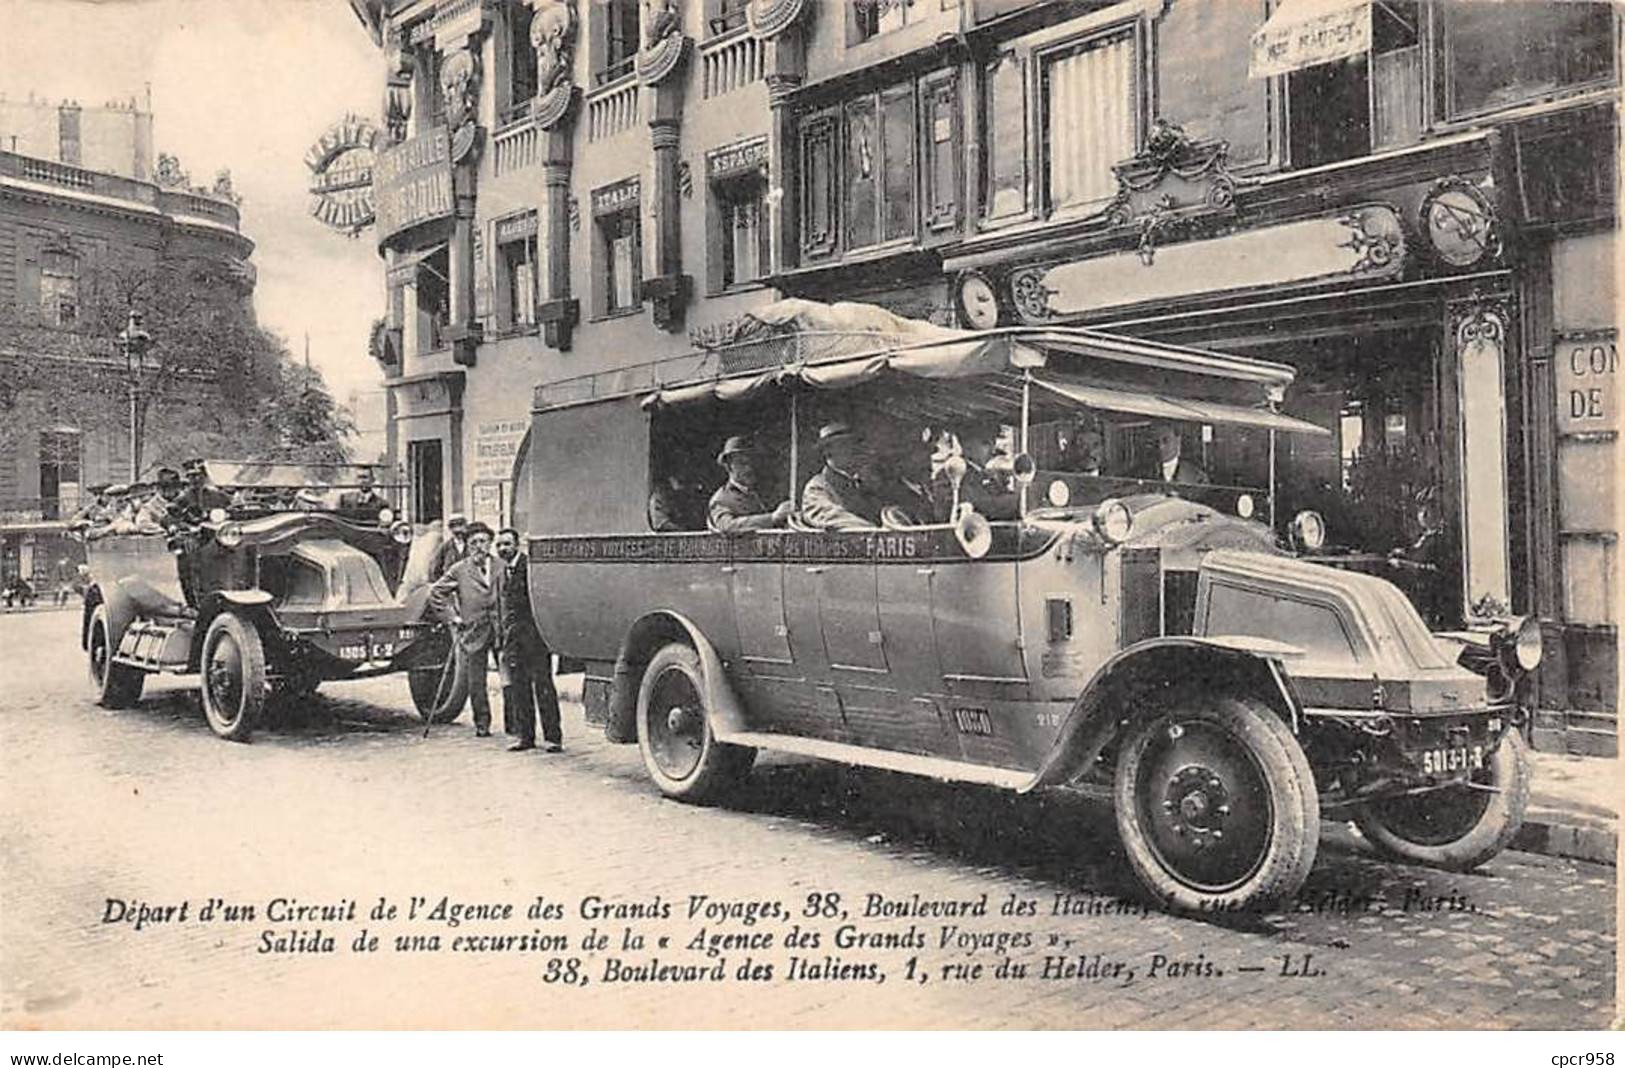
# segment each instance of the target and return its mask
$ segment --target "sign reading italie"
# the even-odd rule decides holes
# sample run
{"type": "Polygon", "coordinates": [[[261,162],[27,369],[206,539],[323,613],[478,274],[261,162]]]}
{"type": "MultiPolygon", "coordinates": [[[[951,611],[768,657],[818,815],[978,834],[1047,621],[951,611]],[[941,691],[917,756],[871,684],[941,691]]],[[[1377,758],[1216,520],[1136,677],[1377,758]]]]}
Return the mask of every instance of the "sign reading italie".
{"type": "Polygon", "coordinates": [[[378,236],[381,241],[418,223],[451,216],[453,209],[450,145],[446,127],[440,126],[378,153],[374,176],[378,236]]]}
{"type": "Polygon", "coordinates": [[[306,154],[305,161],[312,174],[309,191],[312,195],[310,213],[332,229],[353,236],[374,223],[375,215],[373,196],[374,152],[379,131],[366,119],[351,114],[328,129],[306,154]]]}

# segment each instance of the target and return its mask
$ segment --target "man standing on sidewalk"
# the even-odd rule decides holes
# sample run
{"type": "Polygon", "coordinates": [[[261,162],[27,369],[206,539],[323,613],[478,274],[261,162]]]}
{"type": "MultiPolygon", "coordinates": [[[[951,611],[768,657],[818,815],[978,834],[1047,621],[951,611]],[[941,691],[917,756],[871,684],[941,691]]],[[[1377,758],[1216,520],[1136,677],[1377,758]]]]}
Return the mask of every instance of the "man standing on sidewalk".
{"type": "Polygon", "coordinates": [[[518,738],[509,751],[525,751],[536,747],[536,721],[539,716],[547,753],[562,752],[562,737],[559,702],[552,674],[552,655],[534,621],[528,595],[528,560],[519,548],[519,534],[514,528],[505,528],[496,534],[496,553],[502,563],[498,575],[498,647],[503,679],[503,703],[506,730],[518,738]]]}
{"type": "Polygon", "coordinates": [[[493,533],[484,523],[476,522],[466,527],[467,556],[453,564],[431,587],[429,598],[430,611],[452,627],[468,685],[477,737],[489,737],[491,718],[487,682],[489,654],[496,641],[496,589],[498,564],[489,556],[493,533]]]}

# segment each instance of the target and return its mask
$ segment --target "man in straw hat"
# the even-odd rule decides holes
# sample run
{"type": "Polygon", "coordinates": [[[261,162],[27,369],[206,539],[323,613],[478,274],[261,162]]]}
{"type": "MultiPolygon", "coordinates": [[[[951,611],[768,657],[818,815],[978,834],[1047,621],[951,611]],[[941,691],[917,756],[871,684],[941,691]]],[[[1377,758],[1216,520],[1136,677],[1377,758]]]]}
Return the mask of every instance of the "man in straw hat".
{"type": "Polygon", "coordinates": [[[794,506],[787,498],[771,509],[758,493],[760,453],[754,440],[744,434],[728,437],[718,457],[718,463],[728,471],[728,481],[711,495],[708,512],[710,527],[721,532],[737,532],[781,527],[786,524],[794,506]]]}

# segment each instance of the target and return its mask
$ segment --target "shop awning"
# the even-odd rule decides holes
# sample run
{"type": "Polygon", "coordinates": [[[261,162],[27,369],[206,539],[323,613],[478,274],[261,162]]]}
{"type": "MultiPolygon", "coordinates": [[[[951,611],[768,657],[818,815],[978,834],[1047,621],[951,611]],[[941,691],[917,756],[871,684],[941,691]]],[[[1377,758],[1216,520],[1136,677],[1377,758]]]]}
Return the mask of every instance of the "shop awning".
{"type": "Polygon", "coordinates": [[[1044,373],[1033,375],[1033,384],[1089,408],[1177,421],[1242,426],[1286,432],[1326,436],[1331,432],[1317,425],[1270,410],[1218,402],[1119,390],[1044,373]]]}
{"type": "Polygon", "coordinates": [[[1285,74],[1360,54],[1369,50],[1372,36],[1372,0],[1282,0],[1279,6],[1252,38],[1248,77],[1255,79],[1285,74]]]}
{"type": "Polygon", "coordinates": [[[428,270],[443,282],[450,283],[446,277],[428,265],[427,261],[438,253],[446,250],[446,243],[441,243],[428,248],[401,253],[397,257],[396,262],[387,269],[387,282],[394,284],[410,283],[415,281],[417,271],[421,268],[428,270]]]}

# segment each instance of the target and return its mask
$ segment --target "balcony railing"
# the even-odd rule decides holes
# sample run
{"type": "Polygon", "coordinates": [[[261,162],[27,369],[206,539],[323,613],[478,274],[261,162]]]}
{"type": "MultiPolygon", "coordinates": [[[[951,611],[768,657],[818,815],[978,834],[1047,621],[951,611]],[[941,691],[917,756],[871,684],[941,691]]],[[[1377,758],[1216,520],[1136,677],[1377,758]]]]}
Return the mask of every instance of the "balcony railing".
{"type": "Polygon", "coordinates": [[[640,85],[634,77],[627,77],[620,81],[594,89],[587,102],[588,141],[597,141],[614,135],[630,128],[638,122],[640,107],[640,85]]]}
{"type": "Polygon", "coordinates": [[[492,136],[495,175],[501,175],[534,165],[539,157],[540,134],[527,115],[516,122],[497,130],[492,136]]]}
{"type": "Polygon", "coordinates": [[[704,42],[700,47],[702,70],[703,96],[708,99],[761,80],[764,70],[764,46],[756,38],[740,29],[704,42]]]}

